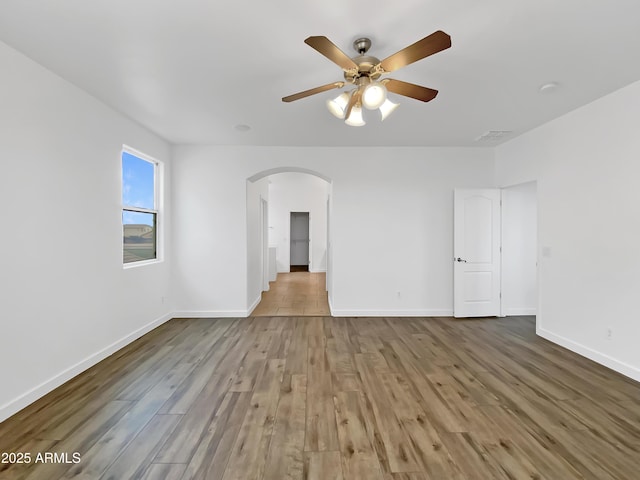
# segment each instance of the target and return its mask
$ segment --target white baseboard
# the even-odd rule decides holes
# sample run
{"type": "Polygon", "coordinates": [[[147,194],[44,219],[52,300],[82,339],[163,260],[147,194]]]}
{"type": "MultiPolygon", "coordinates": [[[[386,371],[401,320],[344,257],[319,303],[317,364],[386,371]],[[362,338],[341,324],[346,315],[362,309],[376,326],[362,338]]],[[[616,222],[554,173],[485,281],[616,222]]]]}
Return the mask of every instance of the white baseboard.
{"type": "Polygon", "coordinates": [[[259,294],[257,298],[249,307],[247,310],[247,314],[246,315],[247,317],[250,316],[253,311],[258,305],[261,301],[262,299],[262,294],[259,294]]]}
{"type": "Polygon", "coordinates": [[[355,309],[351,310],[341,309],[334,309],[330,304],[330,308],[332,316],[339,317],[422,317],[428,317],[453,316],[453,310],[447,309],[440,310],[436,309],[406,310],[375,310],[355,309]]]}
{"type": "Polygon", "coordinates": [[[592,360],[634,380],[640,381],[640,369],[583,345],[539,327],[536,330],[537,335],[592,360]]]}
{"type": "Polygon", "coordinates": [[[179,311],[173,312],[173,318],[244,318],[249,316],[246,310],[212,310],[210,311],[179,311]]]}
{"type": "Polygon", "coordinates": [[[53,390],[127,345],[174,317],[170,312],[153,321],[113,343],[63,371],[53,377],[5,404],[0,406],[0,423],[53,390]]]}
{"type": "Polygon", "coordinates": [[[509,308],[505,309],[505,316],[535,316],[537,312],[537,310],[534,306],[533,308],[509,308]]]}

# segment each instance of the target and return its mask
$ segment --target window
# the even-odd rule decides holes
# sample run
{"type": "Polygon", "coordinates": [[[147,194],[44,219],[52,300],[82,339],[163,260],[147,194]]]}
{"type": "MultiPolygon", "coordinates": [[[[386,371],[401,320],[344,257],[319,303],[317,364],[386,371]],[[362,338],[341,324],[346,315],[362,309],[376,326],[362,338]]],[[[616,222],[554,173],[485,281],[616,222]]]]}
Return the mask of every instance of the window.
{"type": "Polygon", "coordinates": [[[158,179],[159,162],[131,149],[125,147],[122,152],[122,214],[123,236],[123,264],[129,264],[158,260],[158,179]]]}

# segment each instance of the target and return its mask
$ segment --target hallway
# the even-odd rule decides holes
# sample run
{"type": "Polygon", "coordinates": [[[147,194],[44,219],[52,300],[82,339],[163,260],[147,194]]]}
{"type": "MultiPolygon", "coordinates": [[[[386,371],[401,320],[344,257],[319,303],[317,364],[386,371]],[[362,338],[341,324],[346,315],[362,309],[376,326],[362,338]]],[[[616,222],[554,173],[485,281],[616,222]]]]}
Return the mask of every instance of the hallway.
{"type": "Polygon", "coordinates": [[[290,273],[278,273],[276,281],[270,283],[270,291],[262,293],[262,300],[250,316],[330,316],[326,286],[326,273],[298,272],[290,273]]]}

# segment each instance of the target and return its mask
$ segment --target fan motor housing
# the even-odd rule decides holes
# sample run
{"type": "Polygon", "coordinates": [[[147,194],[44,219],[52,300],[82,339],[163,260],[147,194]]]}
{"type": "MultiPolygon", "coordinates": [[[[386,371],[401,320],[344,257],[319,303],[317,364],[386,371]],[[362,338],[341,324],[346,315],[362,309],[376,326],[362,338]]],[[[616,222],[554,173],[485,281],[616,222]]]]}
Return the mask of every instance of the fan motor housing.
{"type": "Polygon", "coordinates": [[[374,81],[382,75],[379,71],[372,71],[373,67],[379,64],[380,60],[375,57],[367,55],[360,55],[352,58],[352,59],[358,66],[358,70],[355,75],[350,72],[345,71],[344,76],[345,80],[351,83],[356,83],[359,77],[367,77],[374,81]]]}
{"type": "Polygon", "coordinates": [[[366,54],[371,46],[371,39],[364,37],[356,39],[353,43],[353,48],[360,54],[352,59],[358,66],[357,72],[345,71],[344,76],[345,80],[350,83],[359,83],[359,79],[363,77],[367,78],[370,80],[375,80],[381,76],[381,72],[372,70],[374,66],[379,64],[380,60],[377,58],[366,54]]]}

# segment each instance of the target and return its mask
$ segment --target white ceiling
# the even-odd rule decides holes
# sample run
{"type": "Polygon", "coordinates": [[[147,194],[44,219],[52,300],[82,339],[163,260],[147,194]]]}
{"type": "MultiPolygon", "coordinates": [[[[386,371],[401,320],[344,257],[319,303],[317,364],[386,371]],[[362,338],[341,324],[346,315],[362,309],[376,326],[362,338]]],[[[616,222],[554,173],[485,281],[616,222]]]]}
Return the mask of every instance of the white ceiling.
{"type": "Polygon", "coordinates": [[[477,137],[490,130],[510,130],[513,137],[619,88],[640,79],[640,0],[349,0],[180,0],[1,0],[0,5],[0,39],[172,143],[341,146],[373,145],[408,146],[478,146],[477,137]],[[369,54],[382,59],[439,29],[451,35],[453,47],[393,73],[390,77],[438,89],[439,96],[429,104],[395,95],[402,105],[382,124],[376,112],[365,112],[366,127],[350,127],[330,115],[323,103],[337,94],[335,90],[287,104],[280,101],[283,96],[342,79],[342,70],[302,42],[310,35],[325,35],[351,56],[353,39],[367,35],[374,42],[369,54]],[[541,94],[538,87],[552,81],[560,85],[553,93],[541,94]],[[241,123],[252,127],[243,133],[233,128],[241,123]]]}

